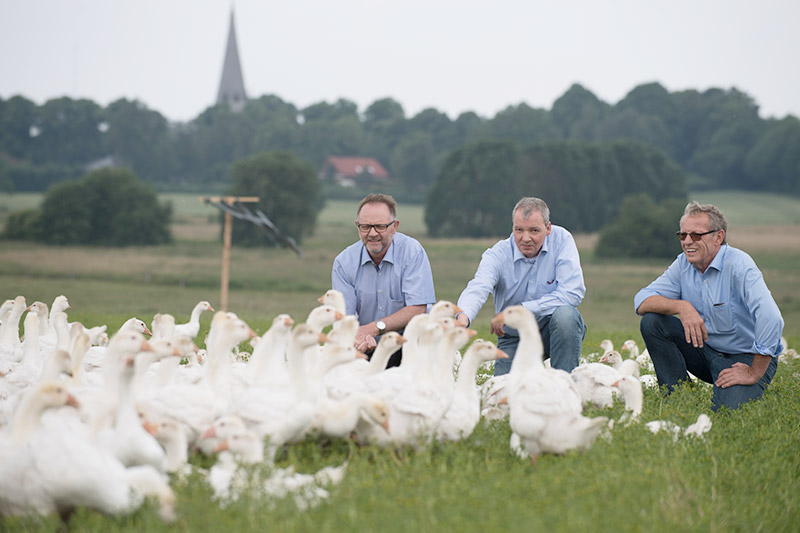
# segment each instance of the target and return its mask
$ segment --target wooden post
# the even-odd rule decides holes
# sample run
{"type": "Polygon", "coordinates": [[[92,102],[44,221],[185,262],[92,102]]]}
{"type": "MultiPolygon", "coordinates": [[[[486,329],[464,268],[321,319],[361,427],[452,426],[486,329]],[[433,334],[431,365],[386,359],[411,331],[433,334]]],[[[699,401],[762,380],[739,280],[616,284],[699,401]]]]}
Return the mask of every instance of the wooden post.
{"type": "MultiPolygon", "coordinates": [[[[223,236],[223,242],[220,289],[220,310],[227,311],[228,303],[229,273],[230,273],[230,255],[232,239],[232,224],[233,218],[230,212],[225,211],[224,217],[223,236]]],[[[260,197],[247,197],[227,196],[225,197],[213,197],[199,198],[204,202],[211,201],[225,204],[231,207],[235,202],[246,203],[255,203],[260,201],[260,197]]]]}
{"type": "Polygon", "coordinates": [[[229,271],[230,254],[232,235],[232,216],[230,212],[225,212],[224,217],[223,240],[222,262],[221,273],[220,298],[220,309],[227,312],[228,306],[229,271]]]}

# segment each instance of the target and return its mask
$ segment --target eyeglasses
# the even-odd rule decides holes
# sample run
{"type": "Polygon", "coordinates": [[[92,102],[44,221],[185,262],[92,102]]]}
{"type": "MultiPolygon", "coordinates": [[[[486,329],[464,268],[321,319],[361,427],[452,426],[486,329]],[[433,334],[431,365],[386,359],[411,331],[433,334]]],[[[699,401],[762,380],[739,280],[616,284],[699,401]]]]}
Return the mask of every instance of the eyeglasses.
{"type": "Polygon", "coordinates": [[[373,228],[378,233],[383,233],[391,226],[397,221],[395,220],[387,224],[361,224],[357,222],[355,223],[361,233],[368,234],[373,228]]]}
{"type": "Polygon", "coordinates": [[[684,241],[687,235],[691,237],[692,241],[696,242],[700,241],[703,236],[720,231],[718,230],[712,230],[702,233],[693,232],[689,233],[685,232],[679,232],[681,231],[676,232],[676,236],[679,241],[684,241]]]}

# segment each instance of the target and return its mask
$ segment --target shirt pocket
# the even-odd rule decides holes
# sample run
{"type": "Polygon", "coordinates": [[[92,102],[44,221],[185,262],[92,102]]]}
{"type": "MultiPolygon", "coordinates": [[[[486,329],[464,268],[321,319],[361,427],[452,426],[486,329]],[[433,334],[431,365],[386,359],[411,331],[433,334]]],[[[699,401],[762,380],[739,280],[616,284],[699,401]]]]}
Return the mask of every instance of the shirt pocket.
{"type": "Polygon", "coordinates": [[[389,310],[388,314],[392,314],[396,312],[405,307],[405,300],[401,299],[390,298],[389,303],[389,310]]]}
{"type": "Polygon", "coordinates": [[[536,279],[531,278],[528,282],[527,292],[531,299],[537,299],[556,290],[558,286],[558,280],[556,279],[554,274],[544,276],[540,276],[538,283],[536,279]]]}
{"type": "Polygon", "coordinates": [[[733,332],[735,328],[735,322],[731,305],[726,302],[713,304],[710,308],[709,319],[709,323],[711,330],[717,333],[726,333],[733,332]]]}

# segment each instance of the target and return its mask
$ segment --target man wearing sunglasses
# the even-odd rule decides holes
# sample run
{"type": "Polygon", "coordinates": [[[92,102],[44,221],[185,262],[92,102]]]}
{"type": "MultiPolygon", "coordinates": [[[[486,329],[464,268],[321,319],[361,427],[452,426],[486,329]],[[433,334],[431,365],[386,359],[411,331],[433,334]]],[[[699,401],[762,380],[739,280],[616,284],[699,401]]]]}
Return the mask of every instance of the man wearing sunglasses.
{"type": "Polygon", "coordinates": [[[657,374],[659,385],[666,385],[670,393],[679,382],[688,380],[687,371],[713,386],[712,407],[714,411],[723,406],[733,409],[746,402],[760,397],[777,370],[777,357],[782,351],[781,339],[783,319],[760,271],[747,253],[726,244],[727,220],[715,206],[691,202],[686,206],[677,235],[683,251],[661,276],[636,294],[634,302],[636,312],[642,316],[640,329],[657,374]]]}
{"type": "MultiPolygon", "coordinates": [[[[424,312],[436,301],[432,273],[428,257],[422,245],[415,239],[397,231],[400,222],[396,217],[396,201],[390,196],[382,194],[370,194],[360,202],[355,223],[360,239],[340,253],[334,261],[332,272],[332,288],[341,291],[344,295],[347,314],[356,314],[360,324],[355,341],[356,348],[363,352],[369,353],[376,347],[378,337],[387,331],[402,331],[413,316],[424,312]]],[[[398,366],[401,359],[402,350],[393,355],[387,366],[398,366]]]]}

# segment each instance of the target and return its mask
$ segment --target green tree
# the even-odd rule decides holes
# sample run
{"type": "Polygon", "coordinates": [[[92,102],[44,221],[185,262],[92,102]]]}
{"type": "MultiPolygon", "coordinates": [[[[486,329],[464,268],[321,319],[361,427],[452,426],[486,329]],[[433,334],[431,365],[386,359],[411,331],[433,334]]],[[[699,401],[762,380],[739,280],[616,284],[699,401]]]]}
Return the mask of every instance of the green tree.
{"type": "Polygon", "coordinates": [[[431,236],[454,236],[475,237],[496,236],[506,234],[510,231],[510,211],[518,199],[519,184],[518,161],[520,150],[516,143],[508,141],[483,141],[466,146],[451,153],[445,162],[435,182],[428,192],[425,208],[425,220],[428,232],[431,236]]]}
{"type": "Polygon", "coordinates": [[[141,102],[120,99],[107,106],[106,111],[107,123],[106,140],[109,152],[119,162],[131,168],[135,174],[150,182],[166,183],[173,182],[175,178],[175,167],[173,159],[175,153],[174,142],[169,123],[160,113],[150,110],[141,102]]]}
{"type": "Polygon", "coordinates": [[[790,115],[780,120],[773,120],[768,123],[764,132],[747,155],[745,163],[745,169],[751,182],[759,182],[765,190],[800,195],[800,120],[796,117],[790,115]]]}
{"type": "Polygon", "coordinates": [[[685,201],[675,198],[666,199],[657,204],[648,194],[642,193],[626,197],[622,200],[617,217],[602,229],[595,250],[596,256],[607,258],[674,258],[681,250],[679,242],[675,239],[674,235],[685,206],[685,201]]]}
{"type": "Polygon", "coordinates": [[[7,100],[0,99],[0,153],[4,153],[14,158],[26,160],[31,160],[33,155],[33,142],[32,129],[35,124],[38,110],[35,103],[21,96],[15,96],[7,100]]]}
{"type": "Polygon", "coordinates": [[[51,244],[82,244],[112,246],[159,244],[171,241],[169,226],[171,215],[171,204],[159,204],[156,193],[129,170],[117,168],[105,168],[88,173],[82,180],[60,182],[48,189],[41,206],[41,236],[44,242],[51,244]]]}
{"type": "Polygon", "coordinates": [[[433,181],[436,173],[435,152],[430,134],[422,132],[415,132],[402,139],[393,151],[389,161],[394,179],[402,181],[407,191],[413,193],[426,190],[433,181]]]}
{"type": "Polygon", "coordinates": [[[609,111],[609,105],[601,101],[591,92],[579,84],[573,84],[565,93],[554,102],[550,114],[552,122],[561,132],[561,137],[567,139],[591,140],[596,139],[596,127],[609,111]]]}
{"type": "Polygon", "coordinates": [[[54,163],[78,165],[85,165],[106,155],[105,141],[102,126],[105,122],[104,110],[98,104],[86,99],[75,100],[65,97],[48,100],[38,111],[36,123],[32,126],[36,133],[33,145],[33,160],[37,163],[54,163]]]}
{"type": "MultiPolygon", "coordinates": [[[[247,207],[260,209],[277,227],[284,234],[290,236],[300,243],[304,237],[312,233],[316,225],[317,214],[321,207],[320,186],[314,169],[288,152],[263,152],[236,162],[232,171],[232,185],[229,189],[229,194],[240,196],[257,196],[261,199],[257,205],[247,207]]],[[[269,246],[277,244],[264,229],[242,220],[234,220],[233,229],[233,242],[238,245],[251,246],[269,246]]]]}
{"type": "Polygon", "coordinates": [[[562,137],[561,133],[551,120],[551,114],[545,110],[532,108],[523,102],[516,106],[510,106],[498,112],[495,117],[487,122],[486,128],[491,138],[501,140],[513,140],[524,146],[538,141],[558,139],[562,137]]]}

